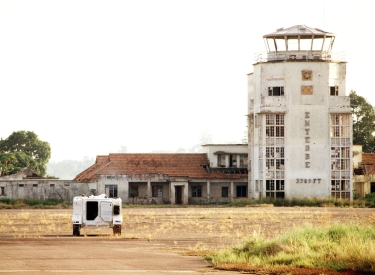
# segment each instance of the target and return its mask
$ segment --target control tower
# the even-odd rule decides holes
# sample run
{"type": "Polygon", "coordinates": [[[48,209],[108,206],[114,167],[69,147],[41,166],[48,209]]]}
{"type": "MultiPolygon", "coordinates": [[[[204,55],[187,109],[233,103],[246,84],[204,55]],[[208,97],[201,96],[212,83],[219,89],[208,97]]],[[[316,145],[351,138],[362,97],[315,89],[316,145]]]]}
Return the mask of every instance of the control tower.
{"type": "Polygon", "coordinates": [[[249,198],[271,197],[276,198],[331,198],[352,199],[352,122],[349,98],[346,94],[346,63],[343,53],[332,53],[335,35],[316,28],[311,28],[304,25],[298,25],[288,28],[281,28],[274,32],[263,36],[267,52],[256,54],[252,72],[248,76],[248,95],[249,191],[249,198]]]}

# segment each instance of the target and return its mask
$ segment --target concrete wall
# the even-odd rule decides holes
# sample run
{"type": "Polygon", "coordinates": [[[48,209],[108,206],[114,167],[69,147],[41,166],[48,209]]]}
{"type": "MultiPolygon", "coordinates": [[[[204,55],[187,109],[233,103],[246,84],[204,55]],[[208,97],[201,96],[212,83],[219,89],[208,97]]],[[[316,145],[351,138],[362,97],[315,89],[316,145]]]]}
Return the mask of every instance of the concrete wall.
{"type": "Polygon", "coordinates": [[[24,180],[0,180],[0,188],[3,187],[5,194],[1,194],[0,198],[9,198],[13,199],[28,198],[43,200],[50,198],[62,199],[68,201],[72,201],[74,196],[78,196],[83,194],[90,195],[89,189],[89,185],[85,183],[80,183],[72,181],[54,180],[24,180]]]}
{"type": "Polygon", "coordinates": [[[356,168],[360,168],[362,163],[362,145],[353,145],[353,167],[356,168]]]}

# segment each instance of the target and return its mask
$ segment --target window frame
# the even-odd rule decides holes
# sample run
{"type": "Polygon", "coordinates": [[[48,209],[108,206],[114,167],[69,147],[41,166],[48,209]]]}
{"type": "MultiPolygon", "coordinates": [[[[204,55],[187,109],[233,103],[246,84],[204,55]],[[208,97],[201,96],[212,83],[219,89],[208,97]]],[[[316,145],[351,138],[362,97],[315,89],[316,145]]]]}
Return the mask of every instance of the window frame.
{"type": "Polygon", "coordinates": [[[221,191],[221,196],[224,198],[228,198],[229,196],[229,187],[227,186],[222,186],[221,191]]]}
{"type": "Polygon", "coordinates": [[[194,197],[202,197],[202,186],[198,185],[193,185],[191,188],[191,192],[192,192],[191,196],[194,197]]]}
{"type": "Polygon", "coordinates": [[[163,185],[152,185],[152,197],[161,198],[163,198],[163,185]]]}
{"type": "Polygon", "coordinates": [[[274,86],[272,87],[268,87],[268,96],[283,96],[285,95],[284,90],[284,86],[274,86]]]}
{"type": "Polygon", "coordinates": [[[118,196],[118,185],[116,184],[105,184],[104,189],[105,187],[105,193],[108,198],[117,198],[118,196]],[[111,196],[112,195],[114,196],[111,196]]]}

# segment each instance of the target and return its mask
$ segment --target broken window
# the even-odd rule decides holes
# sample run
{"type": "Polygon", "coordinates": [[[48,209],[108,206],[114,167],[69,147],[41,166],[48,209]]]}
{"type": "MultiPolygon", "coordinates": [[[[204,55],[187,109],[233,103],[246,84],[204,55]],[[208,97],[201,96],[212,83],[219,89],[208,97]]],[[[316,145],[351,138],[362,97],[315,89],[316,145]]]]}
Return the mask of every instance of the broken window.
{"type": "Polygon", "coordinates": [[[1,186],[3,187],[0,187],[0,195],[5,195],[5,187],[1,186]]]}
{"type": "Polygon", "coordinates": [[[284,190],[284,180],[266,180],[266,197],[277,198],[284,198],[285,195],[284,190]]]}
{"type": "Polygon", "coordinates": [[[202,187],[200,186],[192,186],[192,197],[202,197],[202,187]]]}
{"type": "Polygon", "coordinates": [[[266,136],[269,137],[284,137],[284,115],[274,115],[268,114],[270,115],[266,115],[266,136]]]}
{"type": "Polygon", "coordinates": [[[351,171],[350,160],[350,126],[350,114],[331,114],[331,159],[331,197],[338,199],[350,199],[350,175],[351,171]]]}
{"type": "Polygon", "coordinates": [[[338,90],[339,90],[338,86],[331,86],[329,87],[330,91],[330,96],[338,96],[338,90]]]}
{"type": "Polygon", "coordinates": [[[243,154],[242,154],[240,155],[239,156],[239,166],[237,167],[244,168],[242,167],[247,167],[247,156],[243,154]]]}
{"type": "Polygon", "coordinates": [[[284,96],[284,87],[269,87],[268,90],[268,96],[284,96]]]}
{"type": "Polygon", "coordinates": [[[225,161],[225,155],[218,155],[218,167],[224,167],[226,166],[225,161]]]}
{"type": "Polygon", "coordinates": [[[236,190],[237,192],[236,197],[247,197],[247,186],[236,186],[236,190]]]}
{"type": "Polygon", "coordinates": [[[116,198],[118,195],[117,185],[105,185],[105,192],[106,196],[112,198],[116,198]]]}
{"type": "Polygon", "coordinates": [[[229,187],[222,187],[222,197],[229,197],[229,187]]]}
{"type": "Polygon", "coordinates": [[[152,197],[157,197],[162,198],[163,196],[163,186],[161,185],[153,185],[152,188],[152,197]]]}
{"type": "Polygon", "coordinates": [[[229,156],[230,158],[230,167],[232,167],[236,168],[237,166],[237,155],[231,155],[229,156]]]}

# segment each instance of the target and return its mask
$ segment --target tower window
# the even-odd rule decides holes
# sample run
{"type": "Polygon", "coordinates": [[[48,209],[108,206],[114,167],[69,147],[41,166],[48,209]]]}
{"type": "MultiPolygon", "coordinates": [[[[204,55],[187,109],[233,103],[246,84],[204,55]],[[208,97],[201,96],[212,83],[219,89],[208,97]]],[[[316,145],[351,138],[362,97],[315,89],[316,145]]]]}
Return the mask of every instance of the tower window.
{"type": "Polygon", "coordinates": [[[330,96],[338,96],[338,90],[339,90],[338,86],[331,86],[329,87],[330,89],[330,96]]]}
{"type": "Polygon", "coordinates": [[[268,90],[268,96],[284,96],[284,87],[269,87],[268,90]]]}

